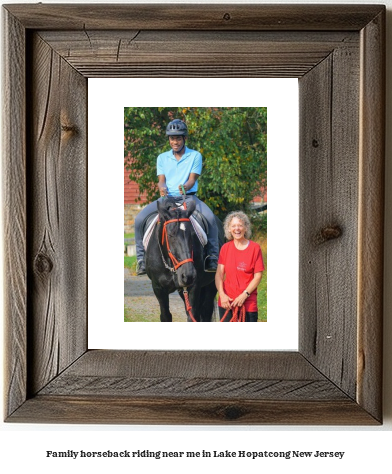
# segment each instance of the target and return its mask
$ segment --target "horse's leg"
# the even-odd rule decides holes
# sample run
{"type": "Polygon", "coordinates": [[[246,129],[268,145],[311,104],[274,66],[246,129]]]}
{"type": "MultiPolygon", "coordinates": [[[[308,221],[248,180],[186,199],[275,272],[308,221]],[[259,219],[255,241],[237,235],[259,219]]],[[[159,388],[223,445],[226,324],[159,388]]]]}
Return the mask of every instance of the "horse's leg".
{"type": "Polygon", "coordinates": [[[160,313],[160,318],[161,322],[172,322],[172,314],[170,313],[169,304],[169,295],[167,291],[161,287],[153,284],[153,290],[155,295],[158,300],[160,307],[161,315],[160,313]]]}
{"type": "Polygon", "coordinates": [[[201,303],[200,314],[200,318],[201,322],[212,322],[212,316],[214,309],[214,304],[215,298],[217,291],[214,280],[211,283],[202,288],[200,297],[201,303]]]}

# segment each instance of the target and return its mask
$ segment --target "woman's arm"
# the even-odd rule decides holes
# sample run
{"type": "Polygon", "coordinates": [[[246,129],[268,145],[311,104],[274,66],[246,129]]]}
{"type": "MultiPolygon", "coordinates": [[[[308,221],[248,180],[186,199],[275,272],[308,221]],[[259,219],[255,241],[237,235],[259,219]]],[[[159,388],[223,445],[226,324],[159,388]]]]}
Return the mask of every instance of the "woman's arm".
{"type": "Polygon", "coordinates": [[[225,273],[223,264],[218,264],[218,266],[215,277],[215,283],[219,294],[221,305],[223,308],[228,309],[232,306],[231,305],[232,298],[225,294],[223,286],[224,278],[225,273]]]}
{"type": "Polygon", "coordinates": [[[244,303],[245,301],[248,297],[247,293],[251,294],[258,286],[262,278],[262,272],[258,272],[254,274],[254,277],[247,287],[244,290],[241,294],[236,297],[232,304],[233,307],[237,306],[241,307],[244,303]]]}

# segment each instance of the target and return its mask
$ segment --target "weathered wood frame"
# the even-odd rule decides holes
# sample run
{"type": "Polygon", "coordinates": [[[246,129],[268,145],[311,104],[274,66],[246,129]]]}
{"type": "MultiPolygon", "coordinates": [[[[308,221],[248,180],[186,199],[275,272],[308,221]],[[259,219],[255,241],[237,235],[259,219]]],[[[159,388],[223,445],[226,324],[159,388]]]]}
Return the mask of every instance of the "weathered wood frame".
{"type": "Polygon", "coordinates": [[[373,5],[35,5],[18,5],[3,7],[4,35],[4,140],[5,314],[6,320],[5,419],[10,422],[196,424],[382,424],[382,330],[384,130],[385,6],[373,5]],[[200,77],[299,77],[300,90],[300,237],[299,352],[176,352],[87,350],[87,103],[87,77],[109,77],[200,77]]]}

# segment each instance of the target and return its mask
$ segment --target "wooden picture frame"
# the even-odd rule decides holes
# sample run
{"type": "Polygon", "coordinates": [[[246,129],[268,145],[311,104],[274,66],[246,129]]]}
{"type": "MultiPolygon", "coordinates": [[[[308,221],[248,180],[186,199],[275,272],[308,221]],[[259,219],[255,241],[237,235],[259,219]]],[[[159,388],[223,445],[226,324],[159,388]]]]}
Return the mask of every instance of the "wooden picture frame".
{"type": "Polygon", "coordinates": [[[3,5],[4,35],[4,127],[3,162],[5,250],[6,388],[5,421],[42,423],[228,424],[369,425],[382,423],[382,325],[384,141],[385,127],[385,6],[378,5],[81,5],[3,5]],[[87,350],[87,77],[183,77],[298,77],[300,96],[300,201],[299,352],[141,351],[87,350]]]}

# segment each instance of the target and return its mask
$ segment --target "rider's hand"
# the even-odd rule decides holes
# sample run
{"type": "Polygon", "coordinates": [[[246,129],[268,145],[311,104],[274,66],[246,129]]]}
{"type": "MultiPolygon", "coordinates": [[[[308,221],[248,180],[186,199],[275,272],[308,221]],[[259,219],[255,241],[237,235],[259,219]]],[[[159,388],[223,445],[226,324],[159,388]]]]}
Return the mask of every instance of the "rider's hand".
{"type": "Polygon", "coordinates": [[[184,188],[185,192],[186,195],[187,187],[186,185],[179,185],[179,188],[178,186],[180,193],[180,194],[184,194],[182,188],[184,188]]]}
{"type": "Polygon", "coordinates": [[[161,197],[167,196],[167,188],[165,187],[161,187],[160,189],[160,193],[161,197]]]}

